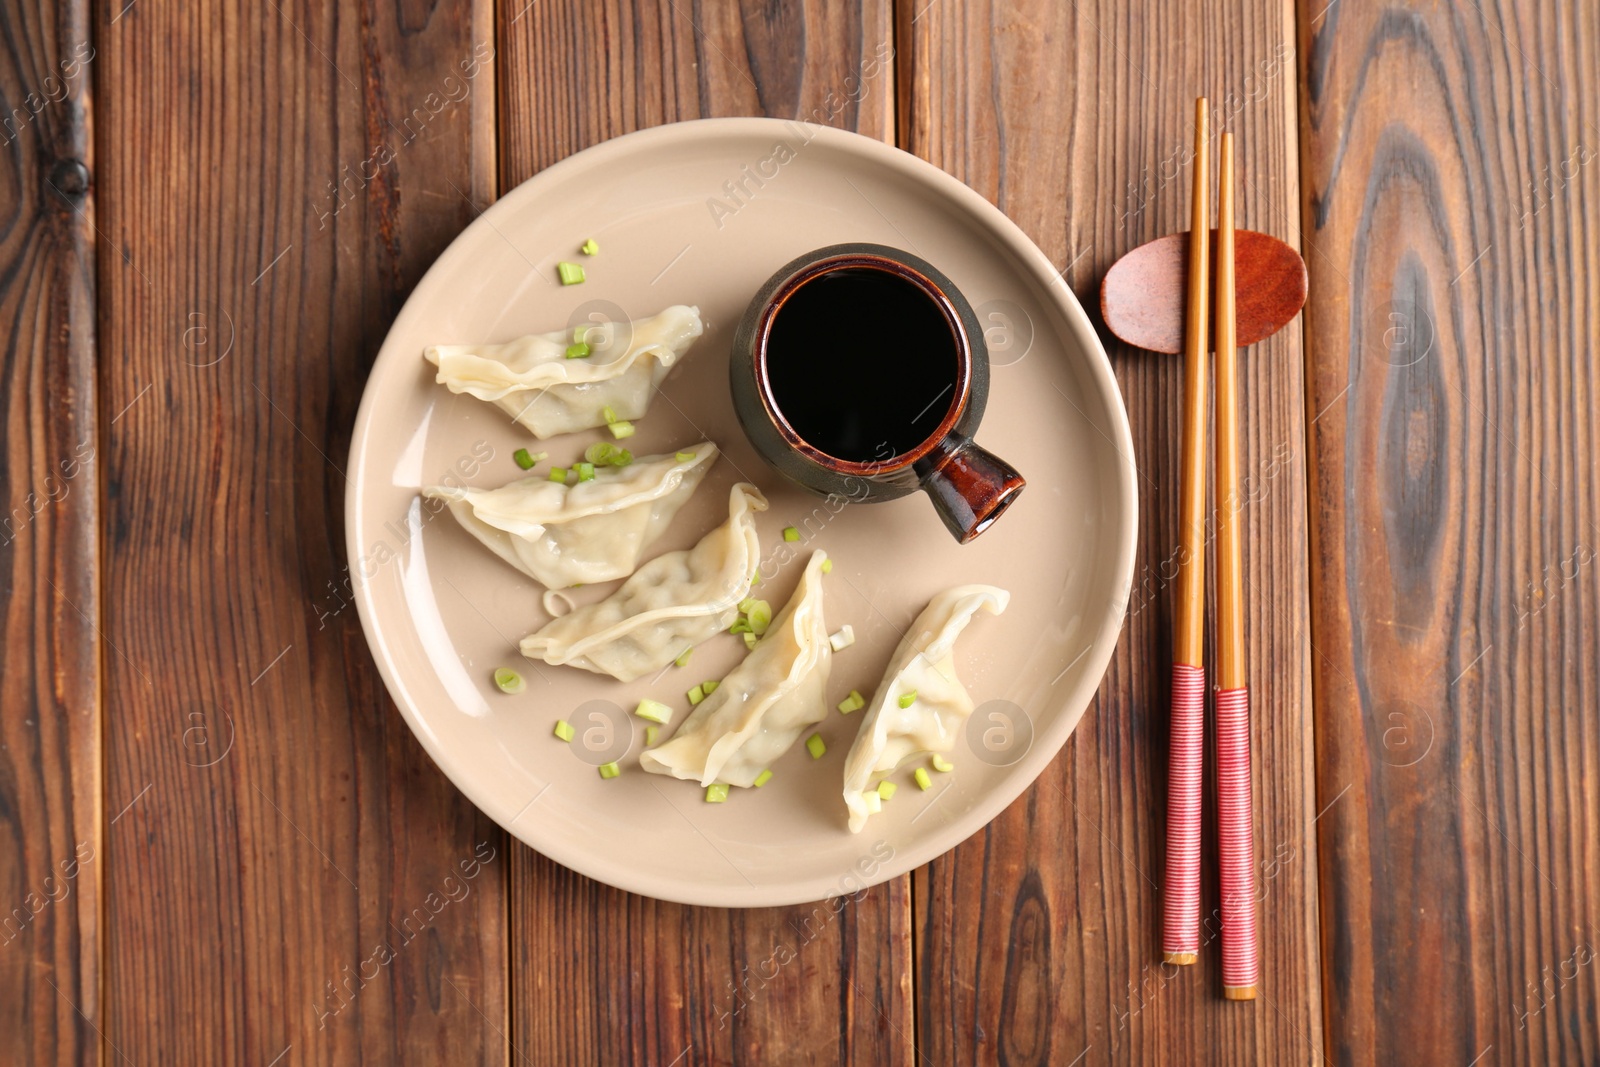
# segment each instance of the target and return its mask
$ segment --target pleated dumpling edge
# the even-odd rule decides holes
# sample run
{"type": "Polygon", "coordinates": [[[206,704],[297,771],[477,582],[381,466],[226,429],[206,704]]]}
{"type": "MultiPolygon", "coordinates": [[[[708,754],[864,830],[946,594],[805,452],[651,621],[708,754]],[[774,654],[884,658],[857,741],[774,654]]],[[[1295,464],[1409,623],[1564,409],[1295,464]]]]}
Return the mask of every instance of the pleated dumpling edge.
{"type": "Polygon", "coordinates": [[[731,626],[759,561],[760,548],[753,515],[768,508],[766,498],[750,483],[736,483],[730,491],[728,519],[706,535],[693,548],[665,553],[645,563],[611,595],[553,620],[520,642],[522,655],[554,665],[569,665],[629,681],[663,668],[686,649],[731,626]]]}
{"type": "Polygon", "coordinates": [[[625,467],[597,466],[591,480],[574,483],[552,482],[546,475],[530,475],[494,489],[440,486],[423,489],[424,498],[443,502],[464,529],[503,560],[553,590],[627,577],[637,569],[646,551],[695,492],[720,453],[715,444],[706,440],[679,452],[639,457],[625,467]]]}
{"type": "Polygon", "coordinates": [[[703,786],[718,782],[746,788],[788,750],[806,727],[823,721],[828,711],[825,691],[831,668],[831,649],[824,617],[823,570],[826,554],[815,550],[792,596],[755,647],[690,714],[668,741],[640,755],[642,770],[697,781],[703,786]]]}
{"type": "Polygon", "coordinates": [[[860,832],[872,812],[866,796],[873,779],[894,770],[904,759],[919,753],[946,753],[953,748],[956,732],[971,714],[975,704],[957,674],[953,657],[955,642],[978,611],[999,615],[1008,606],[1010,593],[997,587],[977,584],[953,587],[936,595],[920,613],[896,649],[867,710],[845,762],[843,793],[851,832],[860,832]]]}
{"type": "Polygon", "coordinates": [[[705,331],[698,307],[675,304],[650,317],[625,323],[607,321],[541,334],[531,334],[503,344],[434,345],[424,349],[423,357],[438,368],[436,381],[450,389],[498,405],[539,439],[644,417],[668,372],[705,331]],[[588,354],[578,358],[568,358],[580,330],[588,354]]]}

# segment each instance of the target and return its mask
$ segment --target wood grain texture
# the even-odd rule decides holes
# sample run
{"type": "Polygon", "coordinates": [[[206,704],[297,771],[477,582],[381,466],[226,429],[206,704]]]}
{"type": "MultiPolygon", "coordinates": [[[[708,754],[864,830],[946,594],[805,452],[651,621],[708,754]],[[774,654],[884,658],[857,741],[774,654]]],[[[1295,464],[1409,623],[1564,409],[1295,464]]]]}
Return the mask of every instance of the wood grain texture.
{"type": "Polygon", "coordinates": [[[893,141],[895,91],[890,68],[879,63],[877,77],[863,82],[859,75],[870,58],[892,54],[895,44],[888,0],[862,0],[845,4],[808,0],[742,0],[738,3],[697,0],[614,0],[582,5],[500,0],[499,25],[505,61],[501,64],[500,156],[502,189],[509,189],[545,167],[591,145],[626,132],[686,119],[747,115],[802,118],[893,141]]]}
{"type": "Polygon", "coordinates": [[[486,4],[181,4],[121,0],[96,8],[100,217],[101,366],[105,508],[106,671],[108,852],[106,1062],[203,1063],[504,1062],[505,840],[433,767],[384,693],[349,598],[343,535],[344,455],[370,360],[411,285],[492,194],[493,38],[486,4]]]}
{"type": "MultiPolygon", "coordinates": [[[[835,910],[831,904],[739,911],[685,907],[630,895],[583,879],[519,845],[514,847],[511,930],[515,954],[511,986],[514,1057],[521,1063],[799,1063],[875,1065],[912,1062],[909,878],[896,879],[835,910]]],[[[682,119],[728,115],[802,117],[892,140],[895,101],[890,67],[863,87],[857,79],[864,64],[894,48],[889,6],[878,0],[844,6],[820,1],[733,4],[664,0],[658,3],[526,4],[526,0],[501,3],[501,177],[504,190],[581,148],[634,129],[682,119]]]]}
{"type": "Polygon", "coordinates": [[[0,834],[0,1063],[1219,1063],[1600,1063],[1600,720],[1596,720],[1600,449],[1593,426],[1600,361],[1600,12],[1590,0],[1324,4],[1245,3],[1219,13],[1152,1],[651,0],[212,4],[125,0],[28,6],[0,0],[0,426],[0,834]],[[345,456],[360,390],[384,332],[422,270],[500,191],[584,147],[633,129],[710,114],[800,116],[899,142],[987,194],[1041,244],[1088,307],[1104,269],[1135,245],[1185,226],[1191,98],[1206,94],[1241,148],[1240,224],[1284,238],[1309,261],[1312,294],[1304,320],[1243,355],[1246,639],[1255,717],[1256,854],[1264,973],[1256,1003],[1222,1002],[1211,776],[1200,967],[1162,967],[1158,931],[1176,511],[1179,363],[1106,341],[1131,414],[1143,537],[1127,629],[1096,706],[1043,778],[985,831],[948,856],[846,904],[738,911],[682,907],[610,890],[513,843],[437,773],[383,692],[349,601],[342,519],[345,456]],[[896,80],[851,81],[892,46],[896,80]]]}
{"type": "Polygon", "coordinates": [[[574,873],[518,844],[512,858],[513,1038],[517,1063],[784,1064],[890,1064],[912,1063],[909,878],[904,876],[851,898],[790,907],[739,910],[689,907],[624,893],[574,873]]]}
{"type": "MultiPolygon", "coordinates": [[[[1314,786],[1307,612],[1301,344],[1294,326],[1241,356],[1244,557],[1247,661],[1254,708],[1255,839],[1262,950],[1260,997],[1254,1004],[1222,1001],[1215,851],[1214,771],[1208,771],[1201,962],[1185,969],[1160,964],[1159,897],[1177,510],[1176,472],[1181,363],[1107,342],[1132,423],[1141,496],[1141,551],[1127,626],[1094,708],[1041,779],[985,831],[915,875],[919,1051],[934,1063],[1253,1063],[1315,1063],[1322,1048],[1312,803],[1314,786]]],[[[1082,303],[1095,306],[1098,276],[1132,246],[1187,226],[1187,180],[1194,96],[1212,100],[1211,134],[1233,130],[1240,154],[1239,225],[1298,242],[1292,27],[1281,4],[1251,3],[1223,11],[1152,3],[946,3],[901,9],[910,97],[901,145],[957,175],[1003,208],[1059,265],[1082,303]]]]}
{"type": "Polygon", "coordinates": [[[100,749],[97,559],[97,480],[94,360],[94,203],[89,184],[89,78],[93,59],[85,5],[73,2],[29,4],[0,2],[0,369],[0,421],[5,438],[0,467],[0,763],[0,1061],[21,1064],[93,1064],[99,1057],[102,846],[99,803],[100,749]]]}
{"type": "Polygon", "coordinates": [[[1307,323],[1312,468],[1319,787],[1328,1055],[1336,1062],[1400,1062],[1422,1050],[1442,1063],[1591,1063],[1600,1061],[1600,983],[1593,961],[1600,942],[1600,826],[1596,547],[1600,542],[1595,423],[1600,304],[1600,234],[1595,225],[1600,144],[1600,18],[1593,3],[1426,3],[1404,10],[1359,0],[1302,4],[1304,222],[1314,299],[1307,323]]]}

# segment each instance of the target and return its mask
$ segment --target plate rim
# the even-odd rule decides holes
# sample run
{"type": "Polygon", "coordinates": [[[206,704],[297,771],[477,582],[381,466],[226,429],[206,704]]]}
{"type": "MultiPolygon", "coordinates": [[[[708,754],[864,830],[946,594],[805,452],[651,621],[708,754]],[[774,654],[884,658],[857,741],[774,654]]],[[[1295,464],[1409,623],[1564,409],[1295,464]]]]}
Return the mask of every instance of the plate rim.
{"type": "MultiPolygon", "coordinates": [[[[377,420],[373,380],[380,367],[399,358],[388,353],[397,334],[417,312],[417,296],[439,282],[462,244],[495,229],[495,216],[536,197],[571,171],[688,138],[732,138],[804,127],[808,144],[820,142],[890,169],[953,203],[995,237],[1036,280],[1088,357],[1084,367],[1110,415],[1110,442],[1119,454],[1116,508],[1127,532],[1117,556],[1121,595],[1108,603],[1094,627],[1089,662],[1076,687],[1059,698],[1056,707],[1078,711],[1056,717],[1054,728],[1039,735],[1012,775],[980,797],[968,811],[949,824],[949,844],[928,844],[899,851],[868,879],[856,881],[852,895],[912,871],[953,850],[985,828],[1036,781],[1069,740],[1093,702],[1123,633],[1138,544],[1138,485],[1133,443],[1126,407],[1109,358],[1086,310],[1043,251],[1012,219],[982,195],[936,165],[876,138],[800,120],[763,117],[722,117],[676,121],[619,135],[574,153],[534,174],[499,198],[456,235],[421,276],[389,328],[367,375],[350,440],[349,457],[366,457],[377,420]]],[[[349,561],[361,558],[366,462],[352,463],[344,504],[347,565],[364,638],[387,691],[409,729],[438,768],[470,802],[511,836],[568,869],[624,891],[679,904],[713,907],[768,907],[823,901],[840,894],[843,870],[835,875],[757,885],[695,883],[657,877],[594,852],[542,840],[513,828],[521,814],[475,785],[470,769],[453,760],[412,704],[377,625],[372,584],[349,561]]]]}

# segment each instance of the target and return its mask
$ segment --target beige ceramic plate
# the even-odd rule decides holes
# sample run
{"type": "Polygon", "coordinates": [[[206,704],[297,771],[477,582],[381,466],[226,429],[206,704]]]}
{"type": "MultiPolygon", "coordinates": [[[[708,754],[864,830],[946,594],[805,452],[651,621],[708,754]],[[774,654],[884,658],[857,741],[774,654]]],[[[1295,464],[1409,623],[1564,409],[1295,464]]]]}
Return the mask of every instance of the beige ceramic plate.
{"type": "MultiPolygon", "coordinates": [[[[454,242],[416,288],[383,345],[364,395],[352,445],[347,540],[365,632],[393,698],[434,760],[479,807],[531,847],[580,872],[627,890],[676,901],[717,906],[777,905],[847,893],[902,873],[952,848],[1010,804],[1060,749],[1092,698],[1118,636],[1131,583],[1137,510],[1131,439],[1109,363],[1085,314],[1044,255],[996,208],[939,169],[863,136],[775,120],[717,119],[654,128],[601,144],[548,169],[501,199],[454,242]],[[526,445],[565,465],[600,435],[592,432],[535,443],[492,406],[436,385],[421,350],[430,343],[495,342],[580,321],[593,310],[636,319],[675,303],[698,304],[709,328],[670,378],[630,445],[641,456],[714,438],[725,455],[654,551],[686,547],[724,519],[729,485],[746,478],[766,490],[773,506],[759,521],[768,599],[781,606],[813,546],[836,560],[825,589],[829,630],[852,623],[858,642],[834,658],[830,699],[856,688],[869,695],[902,631],[935,591],[962,582],[996,583],[1013,594],[1005,615],[977,618],[957,647],[958,670],[980,706],[946,773],[920,792],[907,766],[892,776],[900,790],[859,836],[848,833],[841,794],[843,761],[863,716],[831,713],[820,728],[828,752],[816,761],[797,743],[762,790],[736,790],[724,805],[705,804],[697,785],[640,771],[644,724],[627,713],[646,694],[687,712],[686,689],[724,674],[744,650],[736,637],[721,636],[697,649],[689,666],[631,684],[521,659],[516,642],[546,620],[539,588],[472,540],[445,511],[424,521],[416,490],[451,478],[490,487],[519,475],[511,453],[526,445]],[[1015,506],[971,546],[957,546],[921,494],[890,503],[833,508],[782,483],[744,441],[731,407],[726,364],[731,333],[751,294],[777,268],[804,250],[844,241],[878,242],[911,250],[943,269],[971,300],[986,328],[994,365],[988,412],[977,439],[1023,471],[1029,486],[1015,506]],[[490,676],[499,665],[515,666],[529,682],[522,695],[500,694],[490,676]],[[556,285],[555,263],[581,261],[587,284],[556,285]],[[613,756],[622,762],[622,777],[602,781],[595,767],[613,756]],[[559,717],[580,731],[570,746],[550,734],[559,717]],[[806,531],[802,545],[786,546],[779,533],[788,524],[806,531]],[[594,259],[576,253],[589,236],[602,247],[594,259]]],[[[614,584],[576,591],[579,601],[602,597],[614,584]]]]}

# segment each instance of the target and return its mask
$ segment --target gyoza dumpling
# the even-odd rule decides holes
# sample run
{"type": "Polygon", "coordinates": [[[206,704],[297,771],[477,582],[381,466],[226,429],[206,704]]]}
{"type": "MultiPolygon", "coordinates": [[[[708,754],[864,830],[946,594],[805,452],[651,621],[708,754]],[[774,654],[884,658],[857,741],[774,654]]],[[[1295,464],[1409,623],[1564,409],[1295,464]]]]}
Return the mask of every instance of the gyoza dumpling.
{"type": "Polygon", "coordinates": [[[697,307],[676,305],[652,317],[627,324],[608,322],[580,327],[591,354],[583,358],[567,358],[567,347],[574,342],[574,330],[527,336],[504,344],[431,346],[423,353],[438,369],[436,380],[455,393],[464,393],[496,403],[539,439],[607,424],[607,408],[615,420],[642,419],[667,372],[704,330],[697,307]]]}
{"type": "Polygon", "coordinates": [[[691,713],[668,742],[640,754],[642,769],[708,785],[715,781],[743,787],[751,786],[758,775],[785,753],[807,726],[823,721],[827,713],[825,694],[832,654],[824,622],[821,566],[826,557],[820,549],[813,554],[792,597],[753,650],[691,713]]]}
{"type": "Polygon", "coordinates": [[[719,453],[714,443],[704,442],[680,453],[638,458],[626,467],[597,466],[593,479],[569,485],[535,475],[495,489],[436,487],[423,490],[424,497],[446,501],[451,512],[464,528],[508,563],[551,589],[608,581],[634,573],[644,549],[662,534],[682,505],[690,498],[719,453]]]}
{"type": "Polygon", "coordinates": [[[732,625],[759,561],[759,546],[752,513],[767,509],[767,501],[754,486],[741,482],[731,489],[728,521],[705,536],[694,548],[666,553],[646,563],[610,597],[560,616],[520,643],[522,655],[554,665],[568,664],[629,681],[664,667],[687,648],[732,625]]]}
{"type": "Polygon", "coordinates": [[[863,793],[907,757],[922,752],[950,752],[958,732],[975,705],[957,676],[952,655],[955,642],[978,610],[999,615],[1009,603],[1007,591],[988,585],[967,585],[946,590],[933,598],[898,645],[863,720],[845,763],[843,795],[848,809],[850,831],[860,832],[870,812],[863,793]],[[900,697],[913,692],[916,698],[905,708],[900,707],[900,697]]]}

